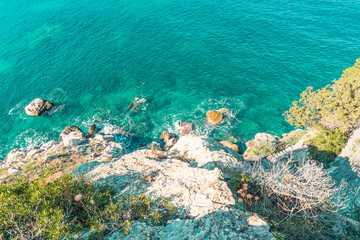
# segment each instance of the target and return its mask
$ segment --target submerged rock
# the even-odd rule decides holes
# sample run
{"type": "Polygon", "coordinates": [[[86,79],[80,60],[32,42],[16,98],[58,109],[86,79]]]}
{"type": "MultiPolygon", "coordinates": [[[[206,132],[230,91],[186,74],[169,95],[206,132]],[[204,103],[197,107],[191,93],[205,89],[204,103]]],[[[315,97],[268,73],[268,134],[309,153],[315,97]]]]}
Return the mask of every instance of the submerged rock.
{"type": "Polygon", "coordinates": [[[89,128],[87,135],[92,135],[96,134],[97,130],[97,128],[95,124],[92,124],[89,128]]]}
{"type": "Polygon", "coordinates": [[[40,98],[35,98],[30,104],[25,107],[25,111],[27,115],[32,116],[38,116],[42,114],[44,112],[50,109],[53,105],[53,104],[48,101],[44,100],[40,98]]]}
{"type": "Polygon", "coordinates": [[[64,130],[60,135],[62,137],[64,145],[67,146],[76,146],[86,141],[85,136],[85,134],[79,127],[75,126],[67,126],[64,130]]]}
{"type": "Polygon", "coordinates": [[[215,125],[219,124],[222,120],[223,118],[223,114],[221,112],[210,110],[209,112],[208,110],[206,114],[207,118],[207,122],[210,124],[215,125]]]}

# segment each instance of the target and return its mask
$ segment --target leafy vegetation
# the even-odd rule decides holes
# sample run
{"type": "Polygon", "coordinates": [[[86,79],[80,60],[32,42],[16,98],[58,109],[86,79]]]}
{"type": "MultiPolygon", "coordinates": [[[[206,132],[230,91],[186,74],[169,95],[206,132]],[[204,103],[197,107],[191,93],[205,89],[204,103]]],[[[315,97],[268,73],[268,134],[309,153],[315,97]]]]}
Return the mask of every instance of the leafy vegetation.
{"type": "Polygon", "coordinates": [[[118,229],[122,229],[125,234],[131,230],[131,221],[136,220],[144,220],[149,221],[154,224],[163,224],[176,213],[175,207],[167,201],[163,199],[159,199],[153,200],[143,195],[139,197],[129,194],[119,199],[115,198],[115,191],[108,186],[95,186],[81,178],[77,179],[70,175],[64,175],[57,181],[44,184],[40,180],[32,182],[23,178],[18,179],[12,184],[0,185],[0,239],[58,239],[64,236],[71,238],[72,235],[84,232],[92,232],[103,235],[118,229]]]}
{"type": "Polygon", "coordinates": [[[359,96],[360,92],[360,59],[358,59],[355,64],[355,65],[345,70],[339,80],[334,80],[332,85],[328,85],[323,88],[314,91],[313,87],[309,87],[302,93],[299,101],[294,101],[291,108],[286,112],[284,113],[290,123],[298,127],[315,127],[319,126],[330,131],[338,130],[342,130],[346,132],[356,127],[360,119],[360,100],[359,96]]]}
{"type": "Polygon", "coordinates": [[[316,129],[317,135],[307,143],[310,145],[310,154],[313,158],[324,162],[328,162],[332,161],[344,146],[349,135],[358,125],[360,118],[360,59],[358,59],[354,65],[344,71],[340,79],[334,80],[332,85],[328,85],[323,88],[316,90],[309,86],[302,94],[299,101],[294,101],[291,108],[287,111],[284,114],[290,123],[298,127],[311,128],[316,129]]]}

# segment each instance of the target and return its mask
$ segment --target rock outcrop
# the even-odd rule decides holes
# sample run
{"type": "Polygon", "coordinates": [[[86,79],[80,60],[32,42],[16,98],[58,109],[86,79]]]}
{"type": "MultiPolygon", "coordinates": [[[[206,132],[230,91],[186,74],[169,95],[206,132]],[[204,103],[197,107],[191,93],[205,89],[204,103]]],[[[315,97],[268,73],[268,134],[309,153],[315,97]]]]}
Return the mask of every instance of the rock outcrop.
{"type": "Polygon", "coordinates": [[[36,98],[29,104],[25,107],[25,111],[27,115],[32,116],[39,116],[44,112],[50,109],[53,105],[53,104],[46,100],[44,100],[40,98],[36,98]]]}

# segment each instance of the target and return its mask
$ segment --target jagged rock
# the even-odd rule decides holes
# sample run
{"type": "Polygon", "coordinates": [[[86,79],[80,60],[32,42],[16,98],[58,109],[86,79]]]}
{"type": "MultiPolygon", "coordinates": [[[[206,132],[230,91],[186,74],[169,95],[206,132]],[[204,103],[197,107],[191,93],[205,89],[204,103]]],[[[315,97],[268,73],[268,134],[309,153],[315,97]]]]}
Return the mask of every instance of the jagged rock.
{"type": "Polygon", "coordinates": [[[194,124],[190,122],[180,122],[180,124],[179,124],[181,128],[179,134],[180,136],[184,136],[190,134],[191,132],[194,128],[194,124]]]}
{"type": "Polygon", "coordinates": [[[228,147],[236,152],[239,152],[240,150],[238,145],[234,144],[229,141],[222,141],[218,142],[220,143],[226,147],[228,147]]]}
{"type": "Polygon", "coordinates": [[[37,116],[41,115],[44,111],[48,110],[54,105],[48,101],[44,100],[40,98],[35,98],[30,104],[25,107],[25,111],[27,115],[32,116],[37,116]]]}
{"type": "Polygon", "coordinates": [[[85,136],[85,134],[79,127],[75,126],[67,126],[64,130],[60,135],[61,136],[63,140],[64,146],[76,146],[86,141],[85,136]]]}
{"type": "Polygon", "coordinates": [[[89,128],[87,135],[92,135],[96,134],[97,128],[95,124],[92,124],[89,128]]]}
{"type": "Polygon", "coordinates": [[[206,114],[207,118],[207,122],[210,124],[215,125],[219,124],[222,120],[223,118],[223,114],[221,112],[210,110],[209,112],[208,110],[206,114]]]}
{"type": "Polygon", "coordinates": [[[163,131],[160,137],[161,140],[162,138],[162,146],[164,150],[168,150],[176,143],[177,139],[177,137],[173,134],[171,134],[167,131],[163,131]]]}
{"type": "Polygon", "coordinates": [[[170,149],[170,151],[178,154],[182,158],[193,163],[199,167],[205,168],[211,170],[217,167],[221,169],[225,177],[229,177],[234,173],[239,170],[239,161],[243,159],[239,154],[233,151],[226,148],[221,144],[214,140],[205,136],[187,135],[180,138],[176,144],[170,149]]]}
{"type": "Polygon", "coordinates": [[[262,219],[261,221],[266,225],[253,225],[248,223],[247,219],[252,218],[251,214],[243,212],[239,210],[232,210],[230,211],[219,211],[212,213],[200,218],[183,220],[183,219],[170,220],[166,226],[153,226],[141,221],[135,221],[132,225],[133,228],[128,235],[124,235],[120,231],[112,234],[109,238],[109,240],[122,239],[136,239],[143,240],[148,239],[171,240],[186,239],[190,240],[207,239],[222,239],[230,240],[234,239],[249,240],[276,240],[269,232],[269,227],[262,219]]]}

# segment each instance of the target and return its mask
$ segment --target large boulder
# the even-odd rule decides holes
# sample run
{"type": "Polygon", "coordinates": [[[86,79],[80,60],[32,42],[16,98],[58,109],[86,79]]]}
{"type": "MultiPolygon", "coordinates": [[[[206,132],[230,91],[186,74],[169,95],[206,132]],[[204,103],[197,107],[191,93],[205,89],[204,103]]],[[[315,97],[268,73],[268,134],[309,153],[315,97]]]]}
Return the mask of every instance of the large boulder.
{"type": "Polygon", "coordinates": [[[85,136],[85,134],[79,127],[75,126],[67,126],[64,130],[60,135],[62,137],[63,143],[66,146],[76,146],[86,141],[85,136]]]}
{"type": "Polygon", "coordinates": [[[42,114],[44,112],[50,109],[53,105],[53,104],[48,101],[44,100],[40,98],[35,98],[30,104],[25,107],[25,111],[27,115],[32,116],[38,116],[42,114]]]}

